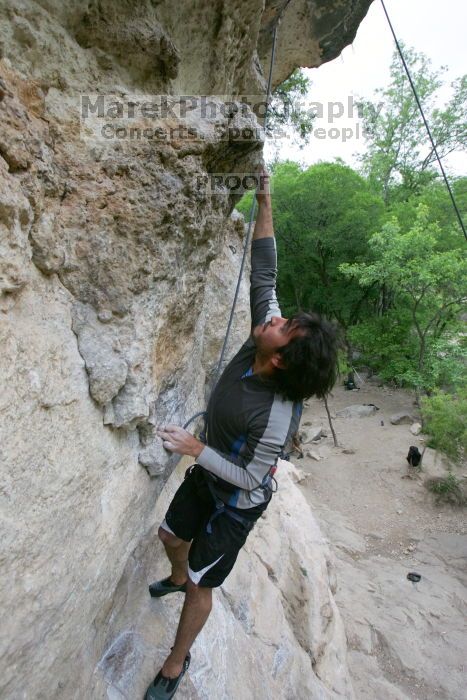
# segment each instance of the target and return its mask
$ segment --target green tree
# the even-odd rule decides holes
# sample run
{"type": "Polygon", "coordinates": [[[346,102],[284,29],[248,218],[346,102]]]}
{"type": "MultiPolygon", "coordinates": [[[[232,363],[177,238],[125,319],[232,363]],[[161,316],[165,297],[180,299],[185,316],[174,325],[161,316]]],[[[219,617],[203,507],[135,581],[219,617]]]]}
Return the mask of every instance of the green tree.
{"type": "Polygon", "coordinates": [[[368,260],[368,238],[380,224],[384,208],[382,200],[371,192],[363,178],[350,168],[340,163],[320,163],[303,170],[296,163],[286,162],[276,166],[272,180],[273,193],[272,198],[279,261],[278,284],[278,296],[284,313],[289,315],[299,309],[312,309],[338,321],[344,331],[344,339],[348,328],[357,322],[370,309],[370,301],[378,289],[378,285],[362,288],[357,281],[348,280],[339,270],[340,263],[368,260]]]}
{"type": "MultiPolygon", "coordinates": [[[[360,99],[359,105],[363,120],[367,144],[366,150],[361,159],[363,171],[375,188],[382,193],[386,204],[395,199],[405,199],[408,195],[419,192],[438,175],[434,166],[436,158],[399,56],[395,50],[391,64],[389,86],[376,90],[376,100],[360,99]]],[[[467,143],[467,127],[465,118],[467,103],[467,74],[452,82],[452,98],[442,107],[437,106],[439,89],[443,86],[442,74],[447,69],[433,70],[430,60],[422,53],[403,47],[404,55],[426,116],[440,157],[444,157],[452,152],[465,150],[467,143]]]]}
{"type": "MultiPolygon", "coordinates": [[[[467,260],[463,250],[440,250],[439,243],[441,232],[438,223],[430,222],[428,208],[423,204],[419,204],[416,221],[409,230],[403,230],[396,218],[384,225],[381,231],[373,235],[369,241],[373,256],[373,262],[344,263],[340,267],[341,272],[350,279],[357,280],[364,289],[376,284],[384,285],[391,290],[393,297],[393,307],[384,319],[390,336],[396,327],[402,334],[392,346],[394,362],[401,361],[405,371],[398,376],[419,390],[430,390],[440,383],[446,363],[446,356],[458,354],[462,349],[458,333],[458,317],[465,306],[467,295],[467,260]]],[[[375,322],[373,332],[381,330],[375,322]]],[[[378,335],[378,340],[385,340],[378,335]]]]}
{"type": "MultiPolygon", "coordinates": [[[[464,249],[465,241],[447,189],[443,181],[437,180],[429,184],[419,193],[409,196],[406,200],[393,202],[389,209],[390,213],[397,218],[402,229],[408,230],[414,223],[417,217],[418,205],[423,204],[428,208],[430,221],[435,222],[439,225],[439,232],[436,246],[437,250],[464,249]]],[[[467,177],[460,177],[452,180],[451,185],[459,210],[464,221],[467,221],[467,177]]]]}
{"type": "Polygon", "coordinates": [[[459,392],[458,396],[439,391],[435,392],[432,397],[426,397],[422,400],[421,405],[424,424],[424,432],[430,435],[428,445],[436,449],[441,449],[455,461],[460,461],[467,453],[467,390],[464,386],[459,392]]]}

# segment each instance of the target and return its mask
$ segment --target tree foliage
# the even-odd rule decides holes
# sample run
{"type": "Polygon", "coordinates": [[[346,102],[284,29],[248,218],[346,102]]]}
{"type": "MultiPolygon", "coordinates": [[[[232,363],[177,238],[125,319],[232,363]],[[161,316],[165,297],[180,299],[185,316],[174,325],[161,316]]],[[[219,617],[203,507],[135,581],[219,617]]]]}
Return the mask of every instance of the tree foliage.
{"type": "MultiPolygon", "coordinates": [[[[436,157],[399,56],[395,50],[391,64],[389,86],[376,90],[376,100],[360,99],[359,105],[363,120],[367,144],[366,150],[361,159],[364,174],[368,176],[372,185],[381,191],[386,202],[394,198],[405,199],[409,194],[418,193],[436,177],[436,171],[433,167],[436,157]]],[[[429,59],[423,54],[402,46],[405,58],[436,145],[440,158],[453,152],[465,150],[467,143],[466,109],[467,105],[467,74],[451,83],[452,96],[443,107],[437,106],[439,89],[444,85],[442,76],[446,69],[434,70],[429,59]]]]}
{"type": "MultiPolygon", "coordinates": [[[[385,224],[380,231],[370,238],[369,243],[373,258],[372,262],[341,264],[340,271],[350,279],[357,280],[362,287],[367,288],[377,283],[385,286],[392,291],[392,307],[385,316],[384,322],[401,334],[391,346],[392,363],[405,358],[412,358],[412,363],[402,363],[405,368],[404,381],[420,389],[432,390],[440,381],[447,355],[453,356],[463,351],[462,342],[458,340],[458,319],[467,299],[467,260],[463,250],[453,249],[445,250],[440,244],[443,235],[438,224],[429,220],[429,211],[426,205],[420,203],[414,224],[407,230],[402,229],[398,221],[393,219],[385,224]]],[[[373,331],[386,347],[387,338],[382,337],[381,321],[373,320],[373,331]]]]}
{"type": "Polygon", "coordinates": [[[425,397],[422,401],[422,413],[424,421],[424,431],[430,434],[429,446],[434,448],[441,449],[453,459],[457,461],[462,459],[467,453],[467,391],[464,387],[457,396],[439,391],[430,397],[425,397]]]}
{"type": "Polygon", "coordinates": [[[277,165],[273,179],[273,208],[279,260],[278,295],[284,313],[290,314],[299,309],[312,309],[338,321],[344,331],[364,315],[375,290],[361,287],[357,282],[347,280],[338,268],[342,262],[364,261],[368,253],[368,240],[380,221],[384,208],[381,198],[371,193],[363,178],[350,168],[340,163],[319,163],[303,171],[297,164],[288,162],[277,165]]]}
{"type": "MultiPolygon", "coordinates": [[[[413,225],[417,217],[418,205],[423,204],[428,208],[430,221],[436,222],[439,227],[439,233],[436,245],[438,250],[464,249],[465,241],[450,197],[444,182],[439,180],[430,183],[422,189],[420,193],[409,195],[406,200],[393,201],[388,209],[389,213],[397,218],[402,228],[407,229],[413,225]]],[[[454,194],[462,219],[467,222],[467,177],[458,177],[451,182],[451,188],[454,194]]]]}

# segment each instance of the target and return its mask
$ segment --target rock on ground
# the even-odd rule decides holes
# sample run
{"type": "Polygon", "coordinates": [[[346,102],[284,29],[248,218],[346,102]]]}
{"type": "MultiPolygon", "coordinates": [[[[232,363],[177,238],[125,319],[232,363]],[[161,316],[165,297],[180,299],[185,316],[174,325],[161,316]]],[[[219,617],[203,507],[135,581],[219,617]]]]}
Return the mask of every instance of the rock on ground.
{"type": "Polygon", "coordinates": [[[357,404],[353,404],[337,411],[336,412],[336,416],[340,418],[352,418],[357,417],[361,418],[373,415],[377,412],[378,408],[372,404],[367,404],[361,405],[357,404]]]}
{"type": "Polygon", "coordinates": [[[414,417],[410,414],[406,412],[399,412],[394,414],[390,416],[390,421],[392,425],[410,425],[414,423],[414,417]]]}
{"type": "Polygon", "coordinates": [[[299,430],[299,436],[301,443],[306,444],[319,440],[321,438],[323,430],[322,426],[305,426],[299,430]]]}

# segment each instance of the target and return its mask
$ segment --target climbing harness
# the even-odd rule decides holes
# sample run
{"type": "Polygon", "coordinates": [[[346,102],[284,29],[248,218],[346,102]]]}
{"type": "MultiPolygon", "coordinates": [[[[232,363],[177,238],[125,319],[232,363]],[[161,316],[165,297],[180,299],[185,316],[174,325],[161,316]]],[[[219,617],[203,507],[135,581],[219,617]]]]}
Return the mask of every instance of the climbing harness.
{"type": "Polygon", "coordinates": [[[467,241],[467,232],[453,193],[446,175],[441,159],[439,155],[430,129],[421,104],[417,91],[401,48],[388,14],[384,0],[380,0],[391,31],[400,57],[415,98],[419,110],[431,143],[432,147],[437,159],[442,175],[450,196],[460,226],[467,241]]]}
{"type": "MultiPolygon", "coordinates": [[[[206,482],[212,497],[215,503],[215,510],[212,514],[206,526],[206,530],[208,534],[212,534],[212,523],[217,517],[223,513],[235,520],[241,523],[249,529],[253,527],[253,521],[243,517],[236,511],[231,508],[219,498],[215,492],[212,478],[207,477],[206,482]]],[[[264,478],[260,486],[256,487],[248,492],[249,494],[258,488],[262,488],[267,496],[266,501],[268,501],[277,490],[277,482],[274,476],[277,466],[273,465],[264,478]],[[273,482],[276,488],[271,487],[273,482]]],[[[208,474],[208,477],[213,476],[208,474]]]]}
{"type": "Polygon", "coordinates": [[[246,526],[252,525],[250,521],[228,507],[215,493],[211,480],[207,479],[206,483],[213,498],[215,503],[215,508],[208,521],[206,527],[207,534],[212,534],[212,522],[223,513],[246,526]]]}
{"type": "MultiPolygon", "coordinates": [[[[212,534],[212,522],[223,513],[235,520],[241,523],[249,529],[252,527],[252,521],[243,517],[236,511],[231,508],[221,500],[215,492],[212,481],[209,479],[205,479],[204,483],[206,484],[213,499],[215,504],[215,509],[212,513],[206,525],[206,530],[208,534],[212,534]]],[[[200,466],[196,463],[193,463],[187,470],[185,474],[185,479],[192,474],[194,469],[200,466]]]]}

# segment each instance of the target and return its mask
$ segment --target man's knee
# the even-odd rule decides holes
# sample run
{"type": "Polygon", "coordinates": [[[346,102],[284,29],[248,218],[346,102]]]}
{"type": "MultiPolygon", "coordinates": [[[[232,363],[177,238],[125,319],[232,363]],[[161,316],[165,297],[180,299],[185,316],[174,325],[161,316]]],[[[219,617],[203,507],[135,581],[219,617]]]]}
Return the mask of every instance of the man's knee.
{"type": "Polygon", "coordinates": [[[186,585],[186,595],[189,599],[194,600],[205,609],[210,611],[212,606],[212,588],[200,586],[196,584],[188,577],[186,585]]]}
{"type": "Polygon", "coordinates": [[[167,545],[171,547],[177,547],[184,542],[183,540],[177,537],[173,534],[169,532],[164,528],[161,525],[158,530],[158,535],[159,539],[163,542],[163,544],[167,545]]]}

